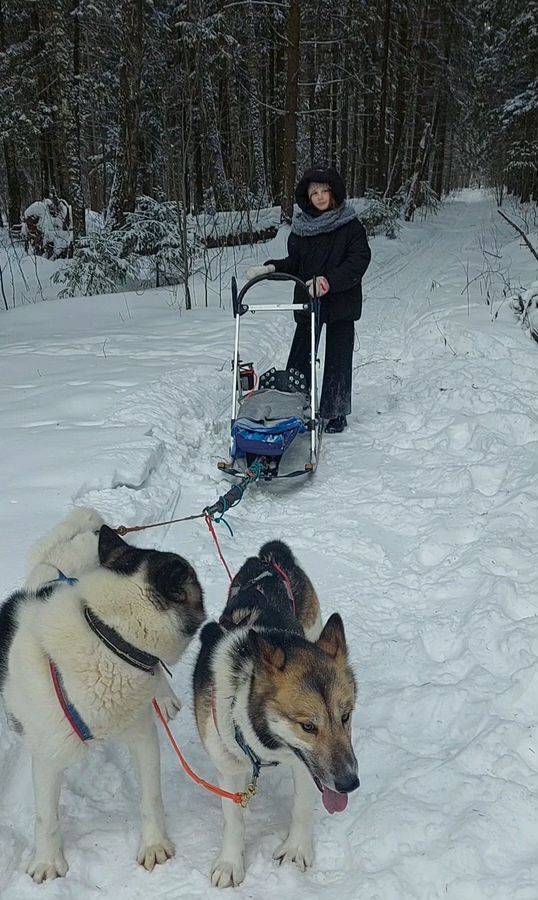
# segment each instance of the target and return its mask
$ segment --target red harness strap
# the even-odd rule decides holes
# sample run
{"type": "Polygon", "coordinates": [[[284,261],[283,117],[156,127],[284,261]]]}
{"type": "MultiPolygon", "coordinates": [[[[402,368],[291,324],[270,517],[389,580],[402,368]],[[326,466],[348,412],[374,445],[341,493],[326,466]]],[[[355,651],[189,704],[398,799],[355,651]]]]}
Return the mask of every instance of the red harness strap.
{"type": "Polygon", "coordinates": [[[91,740],[93,736],[90,730],[73,705],[69,703],[65,693],[61,676],[54,662],[49,659],[49,667],[54,688],[59,702],[63,712],[77,737],[83,742],[91,740]]]}
{"type": "Polygon", "coordinates": [[[296,606],[292,588],[290,579],[287,573],[280,565],[273,561],[272,564],[274,568],[280,575],[283,579],[287,594],[291,604],[294,616],[296,616],[296,606]]]}

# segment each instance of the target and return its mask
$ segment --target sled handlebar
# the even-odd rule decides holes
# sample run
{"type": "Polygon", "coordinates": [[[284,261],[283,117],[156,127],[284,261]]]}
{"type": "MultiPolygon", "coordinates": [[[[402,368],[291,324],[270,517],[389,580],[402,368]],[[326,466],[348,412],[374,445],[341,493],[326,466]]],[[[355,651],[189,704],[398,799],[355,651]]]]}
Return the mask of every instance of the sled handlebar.
{"type": "Polygon", "coordinates": [[[232,306],[234,318],[239,314],[240,316],[247,312],[249,307],[242,303],[245,294],[256,284],[265,280],[276,281],[291,281],[296,283],[305,292],[305,300],[303,306],[303,310],[309,310],[314,300],[310,296],[307,286],[304,281],[293,275],[289,275],[284,273],[271,273],[257,276],[246,283],[238,293],[237,281],[235,277],[232,277],[231,287],[232,299],[232,306]]]}

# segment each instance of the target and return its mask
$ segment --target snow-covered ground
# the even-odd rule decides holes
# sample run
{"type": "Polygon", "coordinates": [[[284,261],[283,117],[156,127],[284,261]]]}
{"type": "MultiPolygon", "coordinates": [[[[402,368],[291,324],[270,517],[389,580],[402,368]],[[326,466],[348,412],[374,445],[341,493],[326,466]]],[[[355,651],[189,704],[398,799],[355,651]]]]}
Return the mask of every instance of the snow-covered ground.
{"type": "MultiPolygon", "coordinates": [[[[318,804],[315,866],[306,873],[271,861],[272,850],[287,826],[291,786],[286,773],[264,772],[260,792],[247,814],[247,877],[234,896],[259,900],[436,900],[538,900],[538,588],[535,551],[538,527],[538,349],[519,326],[499,291],[503,279],[485,271],[484,242],[502,253],[502,269],[514,287],[536,280],[533,260],[483,194],[463,192],[431,219],[406,225],[397,241],[375,238],[355,359],[354,413],[347,433],[325,437],[319,469],[311,483],[279,490],[256,485],[229,517],[235,537],[219,528],[222,549],[233,571],[266,540],[275,536],[289,542],[318,589],[324,612],[341,611],[361,692],[353,726],[362,784],[343,815],[329,817],[318,804]]],[[[0,588],[4,595],[21,583],[28,546],[75,504],[94,504],[113,525],[146,523],[199,511],[227,488],[215,465],[226,454],[233,322],[229,310],[202,307],[181,315],[167,290],[26,305],[0,317],[0,436],[2,459],[0,588]]],[[[92,747],[84,764],[67,772],[60,806],[69,870],[67,877],[38,887],[20,870],[32,844],[33,808],[29,756],[0,718],[0,894],[3,900],[147,900],[197,900],[214,894],[207,877],[222,834],[220,804],[184,776],[163,736],[163,785],[170,835],[178,847],[175,858],[149,875],[137,865],[137,797],[129,757],[121,747],[92,747]]],[[[227,577],[204,523],[190,522],[146,532],[137,542],[180,552],[195,565],[206,592],[208,615],[218,616],[227,592],[227,577]]],[[[284,363],[293,328],[289,319],[259,315],[243,322],[245,356],[261,368],[284,363]]],[[[172,727],[189,761],[201,775],[215,776],[195,733],[189,686],[197,641],[174,671],[175,689],[188,700],[172,727]]],[[[259,298],[285,297],[288,289],[282,285],[257,288],[259,298]]],[[[284,248],[284,231],[255,258],[277,255],[284,248]]],[[[240,276],[253,258],[241,262],[240,276]]]]}

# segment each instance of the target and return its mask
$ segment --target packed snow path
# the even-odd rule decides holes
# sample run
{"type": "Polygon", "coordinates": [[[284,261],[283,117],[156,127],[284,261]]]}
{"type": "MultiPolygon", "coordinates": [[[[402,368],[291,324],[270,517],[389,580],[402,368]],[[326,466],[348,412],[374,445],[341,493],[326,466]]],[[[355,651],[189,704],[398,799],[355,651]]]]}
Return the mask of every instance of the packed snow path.
{"type": "MultiPolygon", "coordinates": [[[[228,517],[235,536],[219,531],[224,553],[233,571],[267,539],[278,537],[289,543],[317,587],[325,616],[338,609],[344,618],[351,657],[360,685],[354,732],[362,785],[343,815],[329,817],[318,803],[314,867],[306,873],[272,862],[271,854],[289,819],[291,780],[286,772],[263,773],[260,793],[247,814],[247,876],[233,896],[266,900],[403,900],[461,899],[538,900],[537,594],[535,549],[538,520],[538,355],[499,296],[490,307],[479,296],[480,279],[465,288],[484,266],[479,238],[487,238],[495,219],[494,205],[480,195],[465,194],[431,219],[408,226],[399,241],[374,240],[363,319],[358,323],[353,415],[346,433],[324,438],[320,468],[308,485],[255,486],[228,517]]],[[[1,509],[5,527],[16,524],[5,544],[9,591],[21,574],[28,544],[73,501],[95,505],[116,525],[196,512],[227,488],[214,467],[227,442],[232,317],[217,310],[195,310],[175,322],[175,312],[130,299],[130,318],[116,316],[121,300],[108,298],[105,309],[100,300],[22,310],[12,316],[1,342],[4,397],[0,410],[10,488],[1,509]],[[77,322],[65,323],[64,309],[77,309],[77,322]],[[48,374],[42,384],[34,373],[46,361],[48,374]]],[[[130,762],[122,747],[95,747],[84,766],[68,771],[62,796],[62,821],[70,869],[67,878],[38,888],[19,869],[32,841],[33,809],[29,759],[3,725],[0,731],[0,892],[4,900],[113,898],[205,898],[212,894],[207,873],[218,850],[222,825],[219,803],[183,776],[169,747],[162,741],[164,798],[176,859],[147,875],[135,862],[138,832],[136,793],[130,762]]],[[[194,564],[206,589],[208,615],[217,617],[226,597],[227,577],[203,524],[189,523],[145,534],[136,541],[180,552],[194,564]]],[[[189,690],[195,645],[175,669],[175,687],[186,703],[173,728],[191,764],[209,779],[215,775],[195,733],[189,690]]],[[[291,323],[261,317],[244,321],[245,345],[260,367],[285,362],[291,323]]],[[[517,271],[528,262],[507,228],[498,225],[504,260],[517,271]]],[[[261,298],[272,299],[280,287],[259,289],[261,298]]],[[[285,246],[280,235],[269,255],[276,255],[285,246]]]]}

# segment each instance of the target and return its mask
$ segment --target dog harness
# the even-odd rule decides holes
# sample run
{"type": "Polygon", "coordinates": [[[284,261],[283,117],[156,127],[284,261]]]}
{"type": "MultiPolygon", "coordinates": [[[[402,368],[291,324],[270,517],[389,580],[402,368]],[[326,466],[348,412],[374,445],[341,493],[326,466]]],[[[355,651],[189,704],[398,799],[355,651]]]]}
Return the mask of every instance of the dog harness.
{"type": "Polygon", "coordinates": [[[89,727],[84,721],[75,707],[69,700],[66,693],[61,674],[53,661],[49,658],[49,665],[52,681],[61,707],[74,732],[81,741],[85,742],[93,739],[93,735],[89,727]]]}
{"type": "MultiPolygon", "coordinates": [[[[252,779],[247,789],[247,793],[252,797],[256,792],[258,779],[262,768],[269,767],[273,767],[279,765],[278,761],[264,762],[247,742],[239,726],[234,721],[234,734],[235,740],[239,747],[249,760],[252,766],[252,779]]],[[[211,693],[211,705],[213,721],[217,732],[220,736],[217,719],[216,706],[215,689],[213,685],[211,693]]]]}
{"type": "MultiPolygon", "coordinates": [[[[148,674],[154,675],[156,667],[160,663],[168,671],[167,667],[157,657],[140,650],[122,638],[120,634],[101,620],[87,605],[84,609],[85,619],[91,629],[104,645],[123,661],[148,674]]],[[[61,674],[53,660],[49,658],[49,667],[54,688],[61,707],[73,730],[80,740],[85,742],[93,739],[92,732],[74,705],[69,701],[61,674]]],[[[78,584],[78,579],[66,576],[62,571],[58,569],[58,577],[47,583],[51,585],[57,582],[62,582],[72,585],[78,584]]]]}
{"type": "MultiPolygon", "coordinates": [[[[273,561],[269,564],[267,569],[243,585],[236,586],[229,591],[231,599],[247,587],[253,586],[263,594],[257,583],[268,577],[280,577],[284,583],[285,590],[291,605],[294,617],[296,613],[296,607],[290,579],[288,574],[280,565],[273,561]]],[[[252,783],[249,787],[255,792],[258,779],[262,768],[280,765],[275,761],[263,763],[261,759],[247,742],[239,726],[234,722],[234,735],[236,743],[249,760],[252,766],[252,783]]],[[[216,712],[215,690],[213,687],[211,696],[212,714],[217,733],[219,733],[216,712]]]]}
{"type": "Polygon", "coordinates": [[[230,598],[235,597],[240,591],[244,590],[248,587],[255,586],[255,589],[263,593],[261,589],[258,585],[259,582],[268,577],[275,577],[280,576],[284,584],[285,590],[291,605],[294,617],[296,616],[296,606],[290,579],[288,574],[280,565],[273,561],[269,564],[267,569],[243,585],[237,585],[230,590],[230,598]]]}
{"type": "MultiPolygon", "coordinates": [[[[54,688],[61,707],[74,732],[81,741],[85,742],[93,739],[92,732],[79,713],[76,708],[69,700],[64,685],[62,676],[55,663],[49,657],[49,667],[54,688]]],[[[78,583],[78,579],[73,577],[68,577],[58,568],[58,577],[47,583],[63,582],[72,586],[78,583]]]]}
{"type": "Polygon", "coordinates": [[[74,585],[74,584],[78,583],[78,579],[73,577],[69,577],[65,575],[62,571],[58,569],[58,577],[54,581],[48,583],[51,584],[55,581],[64,582],[70,585],[74,585]]]}
{"type": "Polygon", "coordinates": [[[273,767],[279,765],[279,761],[263,762],[246,741],[242,732],[238,725],[234,723],[234,735],[236,742],[245,755],[247,756],[252,766],[252,786],[255,792],[257,782],[262,768],[269,767],[273,767]]]}

